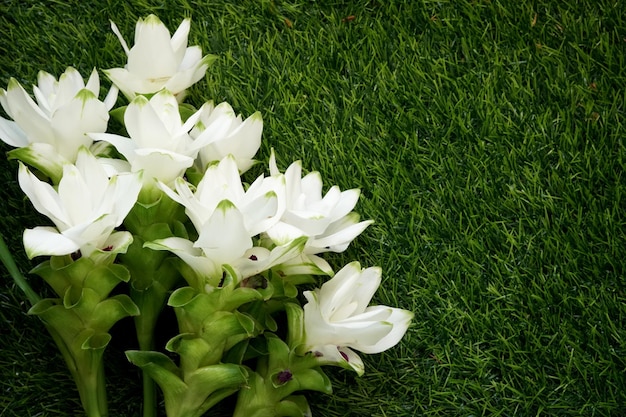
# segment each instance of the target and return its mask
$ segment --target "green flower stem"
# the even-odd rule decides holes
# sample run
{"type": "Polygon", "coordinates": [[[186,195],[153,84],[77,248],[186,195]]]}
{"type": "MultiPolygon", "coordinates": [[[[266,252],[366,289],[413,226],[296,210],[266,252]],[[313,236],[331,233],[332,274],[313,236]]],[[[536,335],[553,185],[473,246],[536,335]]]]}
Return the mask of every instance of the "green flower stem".
{"type": "Polygon", "coordinates": [[[104,417],[108,416],[108,412],[106,392],[106,387],[104,375],[104,365],[102,355],[103,352],[89,352],[91,357],[86,360],[90,363],[78,367],[78,385],[82,403],[88,417],[104,417]]]}
{"type": "Polygon", "coordinates": [[[77,358],[54,327],[48,324],[44,321],[45,326],[56,344],[65,361],[78,389],[82,405],[88,417],[108,417],[108,411],[104,367],[101,354],[95,363],[84,363],[84,354],[77,358]]]}
{"type": "MultiPolygon", "coordinates": [[[[154,335],[158,318],[164,306],[167,296],[167,292],[158,282],[154,282],[148,289],[142,290],[137,290],[131,287],[130,296],[138,306],[141,312],[139,316],[134,317],[134,320],[138,342],[140,350],[145,351],[151,351],[155,349],[154,335]]],[[[145,370],[142,370],[143,408],[143,417],[155,417],[157,414],[157,409],[156,386],[153,380],[145,370]]]]}
{"type": "Polygon", "coordinates": [[[129,278],[129,271],[122,266],[113,263],[116,253],[100,253],[91,258],[81,258],[75,261],[70,256],[62,257],[54,257],[34,268],[32,272],[42,277],[54,290],[59,298],[42,299],[29,310],[29,314],[37,315],[42,319],[60,350],[79,390],[82,405],[88,417],[108,417],[104,372],[103,353],[111,338],[108,332],[111,327],[122,318],[139,314],[139,310],[127,295],[120,294],[109,296],[110,292],[121,282],[127,282],[129,278]]]}
{"type": "MultiPolygon", "coordinates": [[[[58,348],[77,386],[82,405],[88,417],[108,417],[108,411],[104,370],[104,364],[102,358],[102,351],[72,349],[66,342],[61,334],[54,325],[45,320],[42,320],[45,326],[58,348]]],[[[24,293],[33,307],[42,301],[38,294],[31,288],[17,266],[2,236],[0,234],[0,258],[17,285],[24,293]]]]}
{"type": "MultiPolygon", "coordinates": [[[[154,335],[159,316],[166,304],[167,297],[180,277],[169,254],[144,247],[144,243],[149,241],[186,233],[181,221],[185,219],[184,210],[155,187],[149,187],[141,192],[139,200],[124,221],[126,227],[133,235],[134,240],[125,255],[121,256],[121,260],[131,273],[130,286],[130,296],[139,308],[141,314],[133,319],[140,351],[151,351],[155,349],[154,335]],[[176,234],[171,231],[176,230],[176,234]]],[[[157,411],[156,385],[148,373],[142,369],[143,389],[143,417],[156,417],[157,411]]]]}
{"type": "Polygon", "coordinates": [[[41,299],[37,293],[32,289],[17,266],[1,234],[0,237],[0,258],[16,284],[24,293],[32,305],[36,304],[41,299]]]}

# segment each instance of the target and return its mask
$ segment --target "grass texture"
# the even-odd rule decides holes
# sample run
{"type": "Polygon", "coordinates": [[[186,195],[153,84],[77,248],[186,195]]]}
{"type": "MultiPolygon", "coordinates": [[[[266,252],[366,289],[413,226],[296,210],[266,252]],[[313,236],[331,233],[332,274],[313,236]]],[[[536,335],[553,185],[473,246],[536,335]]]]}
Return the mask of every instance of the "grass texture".
{"type": "MultiPolygon", "coordinates": [[[[112,19],[130,41],[137,18],[156,13],[173,31],[184,17],[192,17],[191,42],[220,57],[186,100],[198,106],[207,100],[227,101],[245,117],[260,109],[264,118],[264,142],[259,157],[266,160],[273,146],[281,168],[300,158],[306,170],[320,170],[326,184],[363,190],[357,211],[375,221],[346,253],[328,257],[335,270],[352,260],[383,267],[385,280],[374,301],[415,311],[415,320],[401,344],[385,353],[366,357],[366,373],[361,379],[343,370],[330,370],[335,394],[309,396],[315,416],[626,416],[626,180],[624,172],[626,161],[626,7],[618,1],[508,1],[504,0],[414,1],[238,1],[212,0],[64,1],[0,0],[0,85],[5,86],[12,75],[25,86],[33,84],[40,69],[59,75],[70,64],[86,76],[92,69],[122,66],[126,58],[108,24],[112,19]]],[[[3,271],[0,295],[0,416],[79,416],[78,396],[57,351],[37,319],[25,315],[28,304],[3,271]]],[[[0,227],[24,272],[33,267],[21,250],[22,228],[43,224],[16,186],[16,164],[1,159],[0,227]]],[[[108,373],[111,416],[137,417],[140,391],[136,372],[120,355],[132,342],[125,339],[128,329],[118,327],[109,354],[112,369],[108,373]]],[[[228,403],[214,415],[228,415],[228,403]]],[[[33,277],[33,287],[45,291],[33,277]]]]}

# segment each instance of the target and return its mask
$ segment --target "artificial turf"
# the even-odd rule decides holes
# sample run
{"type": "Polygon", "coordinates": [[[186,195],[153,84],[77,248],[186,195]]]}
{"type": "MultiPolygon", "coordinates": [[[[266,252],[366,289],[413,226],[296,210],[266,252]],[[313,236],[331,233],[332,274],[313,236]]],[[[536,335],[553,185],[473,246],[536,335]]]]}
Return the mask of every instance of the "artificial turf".
{"type": "MultiPolygon", "coordinates": [[[[123,66],[126,57],[108,26],[112,19],[130,41],[137,18],[156,13],[173,31],[184,17],[192,17],[190,42],[219,57],[202,81],[192,88],[187,101],[198,106],[207,100],[227,101],[246,117],[259,109],[264,117],[264,142],[258,158],[266,160],[274,147],[280,168],[299,158],[306,170],[320,170],[326,184],[363,190],[357,211],[375,221],[344,254],[327,257],[336,270],[351,260],[382,267],[385,279],[374,301],[415,311],[415,321],[400,345],[384,353],[366,357],[366,374],[359,378],[344,370],[329,370],[335,394],[308,396],[315,416],[626,416],[626,192],[624,172],[626,161],[626,8],[618,1],[286,1],[103,1],[58,1],[0,0],[0,86],[15,76],[25,87],[34,83],[39,69],[58,75],[70,64],[86,76],[92,69],[123,66]]],[[[78,395],[57,351],[37,319],[26,315],[27,301],[4,272],[0,300],[0,416],[80,416],[78,395]]],[[[1,160],[0,228],[24,272],[33,267],[21,250],[22,229],[42,224],[16,185],[16,162],[1,160]]],[[[108,354],[111,365],[108,376],[111,416],[138,417],[140,390],[136,373],[120,355],[129,343],[120,327],[108,354]]],[[[228,415],[228,402],[215,415],[228,415]]],[[[46,291],[32,276],[33,287],[46,291]]]]}

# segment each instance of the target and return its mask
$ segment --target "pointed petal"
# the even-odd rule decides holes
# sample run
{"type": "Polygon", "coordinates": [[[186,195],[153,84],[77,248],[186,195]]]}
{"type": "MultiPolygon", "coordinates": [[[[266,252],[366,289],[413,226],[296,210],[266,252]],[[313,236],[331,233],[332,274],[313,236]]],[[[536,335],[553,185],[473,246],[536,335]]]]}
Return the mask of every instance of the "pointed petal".
{"type": "Polygon", "coordinates": [[[264,232],[278,222],[279,218],[277,215],[278,201],[276,194],[271,191],[262,196],[250,202],[242,208],[242,212],[244,215],[246,227],[249,231],[250,235],[254,236],[264,232]]]}
{"type": "Polygon", "coordinates": [[[146,242],[143,246],[155,250],[167,250],[173,253],[179,257],[199,274],[207,277],[221,275],[219,266],[210,259],[203,255],[201,249],[194,247],[193,242],[177,237],[172,237],[151,242],[146,242]]]}
{"type": "Polygon", "coordinates": [[[64,73],[59,77],[58,86],[56,90],[56,95],[54,98],[54,103],[52,106],[53,111],[55,111],[66,103],[72,100],[79,91],[85,87],[83,79],[80,73],[74,67],[68,67],[64,73]]]}
{"type": "MultiPolygon", "coordinates": [[[[68,224],[78,224],[95,220],[101,213],[98,207],[93,205],[99,205],[101,201],[93,201],[90,197],[92,194],[91,184],[87,184],[84,177],[76,166],[67,164],[64,168],[63,175],[58,187],[58,194],[61,201],[61,205],[67,214],[68,224]]],[[[107,187],[105,182],[104,187],[107,187]]]]}
{"type": "Polygon", "coordinates": [[[177,133],[181,128],[182,122],[177,101],[173,94],[167,90],[161,90],[152,97],[149,102],[151,107],[166,130],[169,137],[166,143],[160,143],[156,141],[150,147],[162,147],[166,149],[172,149],[171,146],[167,146],[167,142],[171,142],[171,135],[177,133]]]}
{"type": "Polygon", "coordinates": [[[150,15],[146,19],[137,21],[134,46],[130,50],[128,54],[128,63],[127,67],[129,71],[141,77],[154,79],[171,77],[177,70],[177,63],[171,45],[171,40],[169,32],[166,26],[154,15],[150,15]]]}
{"type": "Polygon", "coordinates": [[[138,148],[161,148],[171,150],[171,136],[163,122],[146,97],[142,96],[137,96],[129,105],[125,113],[124,119],[127,131],[129,135],[137,145],[138,148]]]}
{"type": "Polygon", "coordinates": [[[29,138],[29,142],[41,142],[53,144],[54,138],[50,129],[50,122],[46,114],[42,111],[28,94],[16,80],[11,77],[6,96],[6,101],[10,111],[6,111],[13,119],[24,131],[29,138]]]}
{"type": "Polygon", "coordinates": [[[333,208],[331,216],[330,216],[332,221],[335,221],[345,216],[352,211],[358,201],[360,194],[360,189],[352,189],[341,192],[339,201],[335,205],[333,208]]]}
{"type": "Polygon", "coordinates": [[[188,36],[190,29],[191,23],[191,19],[185,18],[181,23],[171,38],[171,46],[174,54],[174,58],[176,62],[181,62],[184,56],[188,41],[188,36]]]}
{"type": "Polygon", "coordinates": [[[113,21],[110,21],[112,30],[117,37],[127,55],[129,54],[130,50],[118,27],[117,26],[113,21]]]}
{"type": "Polygon", "coordinates": [[[368,307],[368,311],[372,309],[383,309],[386,311],[391,311],[386,321],[393,324],[392,330],[382,339],[370,346],[363,346],[359,350],[365,353],[379,353],[389,349],[399,343],[404,336],[414,315],[411,311],[383,306],[368,307]]]}
{"type": "Polygon", "coordinates": [[[52,127],[56,137],[61,139],[57,143],[59,153],[71,161],[75,160],[78,149],[82,146],[91,146],[93,139],[85,134],[90,132],[99,133],[106,131],[109,117],[107,107],[89,90],[83,88],[75,97],[66,104],[59,108],[53,115],[51,121],[52,127]]]}
{"type": "Polygon", "coordinates": [[[113,145],[117,150],[120,153],[130,162],[134,160],[136,156],[135,151],[137,147],[137,144],[129,138],[113,134],[105,133],[90,133],[89,135],[93,140],[100,141],[105,141],[113,145]]]}
{"type": "Polygon", "coordinates": [[[49,106],[48,99],[50,97],[54,97],[56,88],[58,87],[58,82],[54,76],[44,71],[39,71],[37,79],[38,79],[38,85],[34,87],[34,91],[37,102],[41,108],[46,110],[49,115],[53,109],[49,106]]]}
{"type": "Polygon", "coordinates": [[[50,178],[54,183],[58,183],[62,176],[64,165],[70,163],[67,159],[60,155],[52,145],[45,143],[31,143],[30,145],[10,151],[8,154],[10,158],[19,160],[37,169],[50,178]]]}
{"type": "Polygon", "coordinates": [[[252,247],[252,241],[244,225],[243,217],[237,208],[229,200],[222,200],[218,205],[209,219],[203,226],[198,239],[193,246],[202,248],[205,255],[219,264],[226,264],[244,255],[245,251],[252,247]]]}
{"type": "Polygon", "coordinates": [[[18,175],[18,180],[21,188],[31,201],[36,210],[41,213],[50,218],[61,230],[68,227],[70,223],[69,219],[62,206],[62,202],[57,193],[50,185],[41,181],[27,169],[25,165],[20,163],[18,175]]]}
{"type": "Polygon", "coordinates": [[[115,225],[116,227],[120,225],[135,204],[142,187],[142,173],[128,173],[118,175],[112,178],[110,184],[115,187],[114,192],[110,194],[109,199],[113,201],[115,206],[114,215],[116,216],[115,225]]]}
{"type": "Polygon", "coordinates": [[[286,223],[280,221],[274,225],[266,231],[266,232],[273,242],[278,245],[282,245],[286,244],[291,241],[305,235],[300,229],[296,227],[286,223]]]}
{"type": "Polygon", "coordinates": [[[105,108],[106,106],[107,111],[110,111],[114,106],[117,100],[118,96],[119,88],[115,85],[111,85],[111,86],[104,100],[105,108]]]}
{"type": "Polygon", "coordinates": [[[318,275],[324,275],[333,276],[334,273],[330,265],[322,258],[315,255],[307,255],[303,253],[281,264],[278,269],[286,275],[301,275],[305,274],[318,275]]]}
{"type": "Polygon", "coordinates": [[[344,251],[354,239],[364,231],[369,225],[373,223],[373,219],[355,224],[348,225],[347,227],[337,229],[337,231],[331,230],[330,225],[323,237],[312,239],[306,251],[313,254],[330,251],[339,253],[344,251]]]}
{"type": "Polygon", "coordinates": [[[156,149],[136,149],[134,159],[131,161],[132,171],[136,172],[142,170],[144,171],[143,176],[144,182],[156,179],[168,185],[172,184],[175,179],[183,174],[185,170],[193,164],[193,158],[183,155],[168,151],[164,151],[156,149]]]}
{"type": "Polygon", "coordinates": [[[99,75],[96,69],[97,68],[94,68],[91,73],[89,78],[86,84],[85,83],[85,88],[92,92],[96,97],[98,97],[100,93],[100,84],[99,75]]]}
{"type": "Polygon", "coordinates": [[[29,142],[24,131],[14,122],[0,117],[0,140],[1,140],[11,146],[16,147],[23,147],[28,146],[29,142]]]}
{"type": "Polygon", "coordinates": [[[25,250],[29,259],[39,256],[60,256],[69,254],[75,252],[80,249],[76,243],[59,233],[57,229],[52,227],[37,227],[33,229],[25,229],[23,237],[25,250]]]}
{"type": "Polygon", "coordinates": [[[272,147],[269,161],[269,165],[270,175],[273,176],[280,175],[281,173],[278,168],[276,162],[276,158],[275,153],[273,148],[272,147]]]}

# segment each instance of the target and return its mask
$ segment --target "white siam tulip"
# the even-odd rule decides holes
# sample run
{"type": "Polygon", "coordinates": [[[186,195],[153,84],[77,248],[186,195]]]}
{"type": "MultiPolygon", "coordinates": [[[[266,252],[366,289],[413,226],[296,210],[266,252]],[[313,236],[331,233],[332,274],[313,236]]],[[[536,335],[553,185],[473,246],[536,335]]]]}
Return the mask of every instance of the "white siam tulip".
{"type": "Polygon", "coordinates": [[[84,147],[78,153],[76,164],[65,164],[63,174],[57,190],[47,183],[41,181],[21,163],[18,177],[21,188],[29,198],[36,210],[48,217],[56,227],[37,227],[24,231],[24,245],[29,258],[44,255],[65,255],[80,251],[82,256],[88,256],[96,250],[115,251],[124,250],[133,240],[129,232],[114,232],[115,227],[120,225],[135,203],[142,184],[141,173],[122,174],[109,178],[104,169],[93,155],[84,147]]]}
{"type": "Polygon", "coordinates": [[[163,185],[161,187],[171,198],[185,207],[188,216],[199,232],[211,216],[218,204],[224,200],[228,200],[241,212],[245,227],[250,237],[257,235],[264,232],[278,222],[285,209],[284,202],[284,178],[281,176],[265,177],[261,175],[245,191],[241,180],[235,158],[229,154],[218,163],[209,166],[194,192],[186,181],[179,177],[174,183],[176,192],[163,185]]]}
{"type": "Polygon", "coordinates": [[[172,251],[192,267],[196,272],[208,277],[221,276],[221,265],[228,264],[235,267],[243,278],[250,276],[299,254],[302,248],[303,239],[295,240],[269,250],[265,248],[254,246],[252,238],[262,233],[278,221],[284,209],[280,196],[284,194],[284,182],[281,176],[265,178],[261,176],[245,191],[241,181],[235,159],[230,154],[217,164],[210,165],[194,193],[189,183],[179,177],[175,182],[175,191],[161,183],[161,189],[171,198],[185,207],[186,213],[194,225],[199,236],[195,242],[176,237],[159,240],[150,244],[150,248],[172,251]]]}
{"type": "Polygon", "coordinates": [[[197,163],[202,173],[210,163],[221,160],[229,154],[235,158],[240,173],[247,171],[254,163],[254,157],[260,146],[263,127],[263,121],[260,111],[243,120],[241,115],[237,115],[229,104],[224,102],[216,106],[211,102],[204,104],[201,110],[200,118],[193,130],[190,132],[191,136],[206,143],[200,150],[197,163]]]}
{"type": "Polygon", "coordinates": [[[125,126],[130,138],[108,133],[90,134],[94,140],[101,140],[111,143],[128,161],[133,172],[144,170],[144,181],[148,183],[155,179],[169,185],[178,177],[182,176],[185,170],[191,166],[198,153],[198,148],[203,144],[195,143],[189,132],[199,116],[198,111],[183,124],[176,99],[168,90],[162,90],[149,99],[143,96],[137,96],[128,106],[124,115],[125,126]]]}
{"type": "Polygon", "coordinates": [[[107,75],[130,101],[138,94],[152,94],[164,89],[171,91],[181,102],[183,98],[185,90],[203,77],[209,65],[216,57],[212,55],[203,56],[200,46],[187,46],[190,27],[190,19],[184,19],[172,37],[169,31],[156,15],[150,15],[144,19],[139,19],[136,25],[134,43],[133,47],[129,48],[115,23],[111,22],[111,26],[128,57],[127,65],[123,68],[115,68],[104,71],[107,75]]]}
{"type": "Polygon", "coordinates": [[[314,353],[322,363],[334,364],[353,369],[360,375],[364,373],[364,366],[360,357],[352,349],[369,354],[382,352],[396,345],[405,334],[414,313],[405,310],[384,306],[367,306],[381,283],[381,269],[377,267],[362,269],[358,262],[352,262],[343,268],[319,289],[303,292],[308,302],[303,308],[304,314],[305,349],[314,353]]]}
{"type": "MultiPolygon", "coordinates": [[[[351,241],[373,222],[371,220],[359,222],[359,215],[352,211],[358,200],[360,192],[357,188],[341,192],[338,186],[331,187],[326,194],[322,197],[322,180],[319,172],[312,172],[303,177],[300,160],[290,165],[284,174],[286,185],[286,209],[280,221],[267,231],[268,236],[278,244],[303,236],[309,237],[305,250],[306,254],[312,255],[328,251],[341,252],[345,250],[351,241]]],[[[270,172],[273,176],[280,174],[275,161],[273,152],[270,161],[270,172]]]]}
{"type": "Polygon", "coordinates": [[[41,71],[38,76],[38,85],[34,87],[35,102],[15,79],[11,79],[7,90],[0,89],[0,103],[13,121],[0,118],[0,139],[12,146],[20,148],[28,147],[28,152],[19,157],[29,163],[34,162],[52,169],[62,170],[61,166],[65,162],[73,163],[81,146],[90,146],[93,141],[86,133],[106,131],[109,116],[108,112],[114,104],[117,96],[117,89],[112,89],[104,102],[98,99],[100,87],[98,73],[94,69],[86,84],[77,69],[70,67],[57,80],[51,74],[41,71]]]}
{"type": "Polygon", "coordinates": [[[150,242],[144,245],[155,250],[166,250],[170,251],[178,256],[200,275],[216,286],[222,274],[222,265],[230,263],[245,254],[248,249],[252,248],[253,243],[243,223],[242,215],[230,201],[224,199],[215,208],[206,221],[198,231],[199,237],[196,242],[177,237],[171,237],[150,242]]]}

